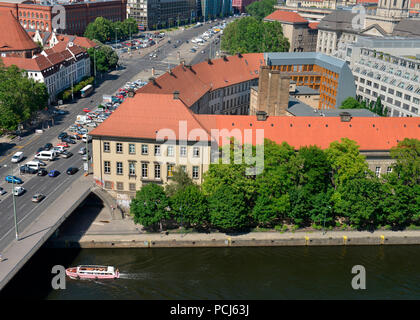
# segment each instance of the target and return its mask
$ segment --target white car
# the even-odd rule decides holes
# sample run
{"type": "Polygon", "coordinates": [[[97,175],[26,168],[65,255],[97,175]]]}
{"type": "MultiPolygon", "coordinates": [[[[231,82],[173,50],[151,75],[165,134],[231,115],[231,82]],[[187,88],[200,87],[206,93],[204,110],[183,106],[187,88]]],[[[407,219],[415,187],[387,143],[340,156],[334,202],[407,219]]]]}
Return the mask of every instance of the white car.
{"type": "Polygon", "coordinates": [[[16,186],[13,192],[13,193],[15,196],[19,196],[25,192],[25,189],[23,187],[19,186],[17,188],[16,186]]]}
{"type": "Polygon", "coordinates": [[[3,189],[5,188],[0,187],[0,195],[3,195],[7,192],[3,189]]]}

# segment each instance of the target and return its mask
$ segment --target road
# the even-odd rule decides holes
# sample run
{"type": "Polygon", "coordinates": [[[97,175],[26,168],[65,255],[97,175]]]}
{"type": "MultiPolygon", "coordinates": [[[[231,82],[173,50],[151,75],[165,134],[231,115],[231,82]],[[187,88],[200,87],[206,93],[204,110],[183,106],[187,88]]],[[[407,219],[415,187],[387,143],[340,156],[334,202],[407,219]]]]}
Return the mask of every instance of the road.
{"type": "Polygon", "coordinates": [[[157,58],[151,59],[148,54],[143,57],[136,52],[131,55],[123,54],[120,58],[121,68],[103,76],[91,96],[60,107],[64,110],[68,110],[68,114],[60,116],[55,116],[54,123],[41,134],[32,133],[24,137],[18,142],[16,138],[9,144],[9,148],[0,150],[0,185],[8,192],[4,195],[0,195],[0,252],[14,239],[15,233],[12,195],[11,197],[12,183],[6,183],[4,179],[6,175],[10,175],[12,170],[14,175],[22,178],[24,182],[22,186],[26,189],[25,193],[15,198],[18,225],[18,229],[22,231],[40,215],[72,182],[83,174],[83,167],[82,158],[77,152],[80,147],[86,145],[81,142],[71,146],[70,150],[74,155],[68,159],[61,158],[47,164],[46,170],[56,169],[62,173],[58,177],[52,178],[48,176],[41,177],[34,175],[20,175],[18,167],[32,159],[38,149],[48,143],[55,145],[58,141],[57,137],[60,132],[64,131],[73,124],[78,114],[82,114],[85,107],[95,107],[101,103],[103,94],[113,94],[127,82],[132,80],[137,75],[154,67],[157,73],[161,74],[167,71],[168,61],[177,64],[178,50],[182,57],[187,56],[191,57],[190,63],[194,64],[200,62],[209,57],[207,46],[200,46],[195,56],[188,51],[194,44],[184,42],[198,36],[217,23],[212,23],[196,28],[191,28],[169,36],[172,42],[161,45],[157,58]],[[26,157],[18,164],[11,163],[10,158],[16,151],[22,151],[26,157]],[[30,200],[35,193],[42,193],[47,197],[39,203],[34,203],[30,200]],[[65,172],[70,166],[79,168],[79,172],[69,177],[65,172]],[[183,43],[179,48],[172,47],[179,40],[183,43]],[[199,53],[204,49],[206,54],[199,53]]]}

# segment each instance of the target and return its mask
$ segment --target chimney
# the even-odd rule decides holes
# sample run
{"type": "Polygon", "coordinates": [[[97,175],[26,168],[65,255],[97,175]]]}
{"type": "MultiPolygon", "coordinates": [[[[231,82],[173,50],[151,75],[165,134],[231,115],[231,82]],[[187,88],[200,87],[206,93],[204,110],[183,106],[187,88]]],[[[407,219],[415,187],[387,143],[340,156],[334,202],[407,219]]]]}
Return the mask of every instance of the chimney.
{"type": "Polygon", "coordinates": [[[206,59],[209,65],[213,64],[210,58],[208,58],[206,59]]]}
{"type": "Polygon", "coordinates": [[[241,53],[239,53],[237,54],[239,58],[242,58],[243,57],[241,53]]]}
{"type": "Polygon", "coordinates": [[[135,94],[135,93],[134,89],[130,88],[128,91],[128,97],[133,98],[135,94]]]}
{"type": "Polygon", "coordinates": [[[256,113],[257,117],[257,121],[266,121],[267,117],[268,117],[266,112],[264,111],[257,111],[256,113]]]}
{"type": "Polygon", "coordinates": [[[174,91],[173,94],[173,98],[174,100],[178,100],[179,98],[179,93],[180,95],[179,91],[174,91]]]}
{"type": "Polygon", "coordinates": [[[342,112],[339,115],[342,123],[343,122],[350,122],[352,118],[352,115],[348,112],[342,112]]]}
{"type": "Polygon", "coordinates": [[[228,56],[224,55],[222,56],[224,61],[228,61],[227,57],[228,56]]]}

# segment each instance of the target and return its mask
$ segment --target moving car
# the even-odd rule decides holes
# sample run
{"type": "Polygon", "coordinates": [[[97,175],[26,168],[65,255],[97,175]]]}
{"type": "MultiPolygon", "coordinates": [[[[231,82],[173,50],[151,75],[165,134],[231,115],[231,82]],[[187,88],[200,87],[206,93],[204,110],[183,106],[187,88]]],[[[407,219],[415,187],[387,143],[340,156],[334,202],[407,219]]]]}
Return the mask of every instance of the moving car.
{"type": "Polygon", "coordinates": [[[13,193],[15,196],[19,196],[23,194],[26,190],[23,187],[19,186],[17,187],[15,187],[13,191],[13,193]]]}
{"type": "Polygon", "coordinates": [[[16,152],[12,157],[11,162],[16,163],[17,163],[23,159],[23,152],[16,152]]]}
{"type": "Polygon", "coordinates": [[[9,183],[15,183],[20,184],[24,182],[19,178],[15,176],[14,176],[9,175],[5,177],[5,181],[9,183]]]}
{"type": "Polygon", "coordinates": [[[64,142],[72,144],[76,144],[76,141],[75,141],[69,137],[62,139],[62,142],[64,142]]]}
{"type": "Polygon", "coordinates": [[[37,203],[41,201],[45,198],[45,195],[37,193],[37,194],[34,195],[31,200],[33,200],[31,201],[37,203]]]}
{"type": "Polygon", "coordinates": [[[88,108],[84,108],[83,111],[87,113],[91,112],[92,111],[88,108]]]}
{"type": "Polygon", "coordinates": [[[54,170],[54,169],[50,171],[48,175],[50,177],[55,177],[59,175],[61,173],[57,170],[54,170]]]}
{"type": "Polygon", "coordinates": [[[77,171],[78,173],[78,168],[74,167],[71,167],[67,169],[66,172],[68,175],[72,175],[76,173],[77,171]]]}
{"type": "Polygon", "coordinates": [[[58,147],[62,147],[67,148],[70,146],[66,143],[68,142],[60,142],[62,143],[58,143],[57,146],[58,147]]]}
{"type": "Polygon", "coordinates": [[[24,165],[20,167],[20,174],[25,174],[27,173],[32,174],[36,174],[38,170],[34,168],[27,165],[24,165]]]}

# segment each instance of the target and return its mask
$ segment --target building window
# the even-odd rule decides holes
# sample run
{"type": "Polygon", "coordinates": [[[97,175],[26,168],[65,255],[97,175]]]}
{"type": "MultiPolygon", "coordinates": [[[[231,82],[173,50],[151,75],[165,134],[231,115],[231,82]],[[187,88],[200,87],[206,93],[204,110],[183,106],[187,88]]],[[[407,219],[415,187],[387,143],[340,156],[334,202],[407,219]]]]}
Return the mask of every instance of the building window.
{"type": "Polygon", "coordinates": [[[103,144],[104,152],[110,152],[110,143],[108,142],[104,142],[103,144]]]}
{"type": "Polygon", "coordinates": [[[123,189],[123,182],[117,182],[117,190],[118,190],[122,191],[123,189]]]}
{"type": "Polygon", "coordinates": [[[131,161],[129,161],[129,175],[131,176],[135,176],[136,174],[135,162],[131,161]]]}
{"type": "Polygon", "coordinates": [[[198,179],[199,177],[199,167],[197,166],[193,166],[192,169],[192,178],[194,179],[198,179]]]}
{"type": "Polygon", "coordinates": [[[129,183],[129,190],[132,191],[136,191],[136,184],[134,183],[129,183]]]}
{"type": "Polygon", "coordinates": [[[381,167],[376,167],[375,171],[376,177],[379,177],[381,169],[381,167]]]}
{"type": "Polygon", "coordinates": [[[392,167],[387,167],[387,174],[391,173],[392,171],[392,167]]]}
{"type": "Polygon", "coordinates": [[[104,183],[105,189],[112,189],[112,182],[108,181],[105,181],[104,183]]]}
{"type": "Polygon", "coordinates": [[[187,155],[187,147],[185,146],[181,146],[180,149],[180,156],[182,157],[186,157],[187,155]]]}
{"type": "Polygon", "coordinates": [[[142,163],[142,178],[148,178],[148,163],[142,163]]]}
{"type": "Polygon", "coordinates": [[[118,175],[122,175],[123,173],[123,163],[121,162],[116,162],[116,172],[118,175]]]}
{"type": "Polygon", "coordinates": [[[104,161],[104,173],[106,174],[110,174],[111,172],[111,168],[110,161],[104,161]]]}
{"type": "Polygon", "coordinates": [[[199,157],[200,155],[200,151],[199,147],[193,147],[193,157],[199,157]]]}
{"type": "Polygon", "coordinates": [[[168,146],[167,149],[167,156],[169,157],[173,157],[174,155],[174,146],[168,146]]]}
{"type": "Polygon", "coordinates": [[[167,177],[172,177],[173,175],[173,173],[175,165],[173,164],[167,164],[167,177]]]}
{"type": "Polygon", "coordinates": [[[118,153],[122,153],[123,151],[122,147],[122,143],[116,143],[116,152],[118,153]]]}
{"type": "Polygon", "coordinates": [[[187,170],[187,167],[184,165],[182,165],[180,166],[181,170],[183,170],[186,174],[187,170]]]}
{"type": "Polygon", "coordinates": [[[142,155],[147,155],[148,153],[148,145],[146,144],[142,144],[142,150],[141,148],[142,152],[142,155]]]}
{"type": "Polygon", "coordinates": [[[154,169],[154,175],[155,179],[160,179],[161,177],[161,169],[160,164],[156,163],[155,162],[154,169]]]}
{"type": "Polygon", "coordinates": [[[161,154],[160,151],[160,145],[155,145],[154,148],[154,154],[155,156],[159,156],[161,154]]]}
{"type": "Polygon", "coordinates": [[[135,144],[129,144],[129,153],[131,154],[135,154],[135,144]]]}

